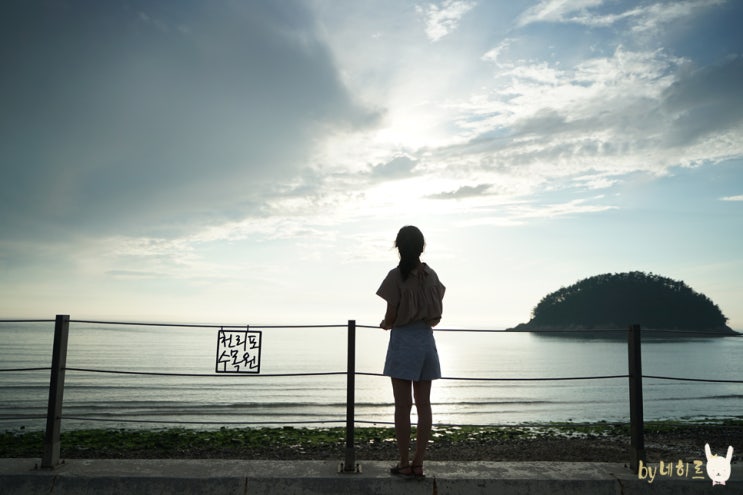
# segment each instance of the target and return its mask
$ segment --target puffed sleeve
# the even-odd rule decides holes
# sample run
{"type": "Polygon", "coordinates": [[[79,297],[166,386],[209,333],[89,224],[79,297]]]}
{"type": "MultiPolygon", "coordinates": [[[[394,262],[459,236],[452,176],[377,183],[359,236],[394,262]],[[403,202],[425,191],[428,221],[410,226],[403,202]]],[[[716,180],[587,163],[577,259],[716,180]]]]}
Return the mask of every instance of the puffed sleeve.
{"type": "Polygon", "coordinates": [[[396,268],[389,272],[381,284],[376,294],[395,307],[399,303],[401,291],[400,288],[400,279],[399,270],[396,268]]]}

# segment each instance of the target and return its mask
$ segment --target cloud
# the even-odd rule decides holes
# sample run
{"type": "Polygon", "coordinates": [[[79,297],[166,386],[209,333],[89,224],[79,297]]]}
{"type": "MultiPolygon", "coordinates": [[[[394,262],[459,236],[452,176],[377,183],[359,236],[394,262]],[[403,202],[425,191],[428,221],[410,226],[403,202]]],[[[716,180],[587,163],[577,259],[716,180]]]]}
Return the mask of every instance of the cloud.
{"type": "Polygon", "coordinates": [[[568,201],[555,203],[525,202],[516,202],[500,204],[496,208],[486,209],[479,215],[464,220],[462,224],[467,226],[480,225],[490,225],[504,227],[519,226],[535,219],[554,218],[605,212],[616,209],[614,205],[599,204],[604,196],[598,196],[591,198],[581,198],[568,201]]]}
{"type": "MultiPolygon", "coordinates": [[[[503,40],[489,34],[472,47],[452,38],[463,72],[425,84],[442,69],[428,56],[430,45],[413,40],[407,25],[389,27],[384,38],[390,43],[405,40],[404,64],[384,59],[389,50],[370,48],[375,57],[367,60],[358,41],[347,54],[322,32],[325,27],[298,3],[230,3],[207,9],[192,5],[176,9],[165,1],[144,3],[140,9],[56,5],[53,12],[38,8],[39,17],[14,14],[0,20],[3,46],[24,46],[23,57],[11,59],[0,86],[4,111],[0,115],[3,163],[9,164],[0,191],[4,202],[0,222],[12,234],[38,239],[94,232],[112,239],[122,236],[145,244],[124,243],[133,252],[175,252],[187,260],[191,244],[223,239],[245,239],[252,231],[269,238],[279,225],[293,236],[364,214],[392,195],[381,185],[408,179],[425,206],[494,202],[556,188],[604,189],[620,182],[623,175],[639,170],[661,175],[676,166],[708,163],[740,155],[741,98],[733,82],[741,79],[740,59],[732,58],[712,67],[700,67],[661,48],[629,49],[614,38],[591,51],[557,60],[546,53],[521,58],[523,46],[532,43],[530,30],[511,29],[503,40]],[[359,104],[340,80],[354,82],[369,107],[383,109],[389,122],[378,123],[379,114],[359,104]],[[379,139],[394,115],[406,117],[394,122],[394,140],[379,139]],[[76,29],[43,28],[50,19],[76,29]],[[44,42],[22,44],[25,33],[44,42]],[[333,151],[318,158],[317,146],[333,151]]],[[[641,14],[614,1],[543,2],[523,13],[518,22],[587,22],[612,15],[638,20],[641,14]]],[[[475,3],[447,1],[407,10],[403,20],[414,24],[416,14],[425,18],[430,40],[437,40],[456,29],[475,3]]],[[[342,41],[353,40],[357,31],[337,18],[342,41]]],[[[714,2],[681,2],[685,8],[714,2]]],[[[567,50],[555,36],[556,51],[567,50]]],[[[386,10],[384,19],[393,19],[396,11],[386,10]]],[[[338,16],[331,2],[324,7],[338,16]]]]}
{"type": "Polygon", "coordinates": [[[571,67],[538,61],[498,67],[495,76],[497,89],[477,99],[453,104],[461,113],[456,117],[462,142],[439,150],[438,161],[452,164],[467,163],[470,180],[486,183],[500,183],[499,176],[529,177],[534,191],[549,180],[581,177],[581,182],[597,186],[613,184],[622,175],[637,171],[663,175],[675,166],[713,163],[743,155],[743,143],[737,138],[743,130],[743,97],[736,88],[743,75],[741,59],[736,57],[715,66],[695,68],[686,60],[660,51],[635,51],[619,46],[612,55],[589,58],[571,67]]]}
{"type": "Polygon", "coordinates": [[[705,67],[685,73],[667,89],[663,95],[662,109],[670,120],[668,140],[675,146],[701,141],[743,126],[743,96],[740,90],[740,83],[743,79],[743,56],[736,56],[716,65],[705,67]]]}
{"type": "Polygon", "coordinates": [[[445,0],[439,5],[434,3],[430,3],[424,6],[417,6],[417,10],[424,18],[426,26],[425,29],[426,34],[431,41],[437,41],[446,36],[457,28],[463,16],[477,4],[474,2],[459,0],[445,0]]]}
{"type": "Polygon", "coordinates": [[[660,2],[646,6],[633,9],[625,14],[629,17],[632,17],[633,21],[632,31],[637,32],[651,32],[665,26],[694,15],[697,10],[724,4],[726,0],[690,0],[686,1],[660,2]]]}
{"type": "Polygon", "coordinates": [[[371,176],[376,179],[387,179],[385,180],[404,178],[409,178],[412,174],[417,162],[408,156],[397,156],[388,162],[374,166],[371,170],[371,176]]]}
{"type": "Polygon", "coordinates": [[[520,207],[516,210],[515,216],[522,219],[533,218],[555,217],[578,214],[602,212],[615,209],[613,205],[589,204],[589,199],[598,200],[604,199],[602,195],[597,197],[588,199],[576,199],[562,203],[538,205],[528,205],[520,207]]]}
{"type": "Polygon", "coordinates": [[[312,14],[293,3],[256,2],[209,5],[152,1],[136,12],[114,2],[101,4],[20,2],[5,10],[0,23],[0,45],[14,47],[14,56],[5,58],[0,94],[2,99],[0,160],[4,165],[4,179],[0,185],[0,221],[7,234],[41,238],[56,228],[61,235],[71,232],[186,232],[192,224],[207,225],[256,213],[283,183],[300,172],[316,140],[330,130],[362,128],[375,116],[357,104],[342,85],[331,53],[317,34],[312,14]]]}
{"type": "Polygon", "coordinates": [[[600,6],[604,0],[577,0],[570,2],[563,0],[542,0],[541,2],[523,12],[517,20],[517,25],[522,26],[536,22],[566,22],[573,13],[584,13],[590,8],[600,6]]]}
{"type": "Polygon", "coordinates": [[[743,195],[736,195],[734,196],[729,196],[720,198],[721,201],[731,201],[735,202],[739,201],[743,201],[743,195]]]}
{"type": "Polygon", "coordinates": [[[511,45],[518,40],[511,38],[506,38],[498,43],[495,47],[489,50],[482,56],[482,60],[493,62],[497,64],[503,52],[505,52],[511,45]]]}
{"type": "Polygon", "coordinates": [[[490,184],[480,184],[476,186],[462,186],[455,190],[454,191],[444,192],[428,196],[429,198],[436,199],[456,199],[481,196],[487,193],[491,186],[490,184]]]}
{"type": "Polygon", "coordinates": [[[538,4],[524,11],[517,20],[517,24],[522,27],[534,23],[564,23],[595,27],[607,27],[623,22],[629,23],[631,32],[649,32],[694,14],[696,10],[722,4],[726,0],[694,0],[666,2],[662,1],[639,6],[626,8],[629,2],[620,3],[608,2],[604,0],[576,0],[569,2],[562,0],[544,0],[538,4]],[[613,7],[620,9],[614,12],[607,10],[613,7]]]}
{"type": "MultiPolygon", "coordinates": [[[[377,165],[372,173],[373,182],[363,173],[355,184],[361,196],[371,196],[368,186],[376,187],[383,178],[410,180],[401,185],[419,195],[414,199],[428,208],[439,206],[470,208],[469,216],[481,215],[484,207],[510,200],[540,197],[547,191],[591,192],[616,187],[637,171],[647,176],[671,175],[676,167],[717,163],[743,154],[743,144],[735,136],[740,134],[738,103],[742,97],[733,88],[740,78],[732,58],[711,66],[679,49],[678,32],[659,43],[660,36],[631,39],[642,20],[664,27],[683,17],[694,32],[701,29],[692,13],[715,2],[690,2],[656,3],[579,1],[575,2],[541,2],[531,13],[550,22],[572,23],[563,29],[543,25],[517,26],[518,12],[482,4],[477,7],[508,24],[506,12],[512,16],[509,29],[485,36],[473,29],[467,39],[453,38],[434,52],[438,54],[456,45],[457,61],[464,70],[436,79],[442,86],[421,82],[420,73],[429,70],[433,61],[419,57],[402,66],[393,65],[390,80],[404,82],[394,88],[395,104],[387,116],[404,109],[408,114],[400,129],[426,130],[426,139],[414,140],[401,133],[391,146],[374,130],[355,140],[353,148],[375,158],[370,163],[387,164],[402,151],[417,164],[401,163],[399,168],[377,165]],[[715,90],[709,94],[694,96],[707,85],[715,90]],[[613,25],[613,29],[585,29],[589,26],[613,25]],[[722,108],[727,100],[730,110],[722,108]],[[435,201],[455,198],[459,201],[435,201]]],[[[392,187],[373,197],[379,202],[394,196],[392,187]]],[[[535,208],[534,215],[551,215],[548,208],[535,208]]],[[[426,48],[406,46],[406,50],[419,55],[426,48]]],[[[515,210],[522,222],[530,218],[515,210]]],[[[591,206],[574,212],[593,212],[591,206]]],[[[357,48],[351,54],[362,61],[357,48]]],[[[342,180],[353,182],[347,174],[342,180]]]]}
{"type": "Polygon", "coordinates": [[[161,279],[166,276],[162,273],[144,271],[130,270],[111,270],[105,273],[108,275],[116,278],[135,279],[161,279]]]}

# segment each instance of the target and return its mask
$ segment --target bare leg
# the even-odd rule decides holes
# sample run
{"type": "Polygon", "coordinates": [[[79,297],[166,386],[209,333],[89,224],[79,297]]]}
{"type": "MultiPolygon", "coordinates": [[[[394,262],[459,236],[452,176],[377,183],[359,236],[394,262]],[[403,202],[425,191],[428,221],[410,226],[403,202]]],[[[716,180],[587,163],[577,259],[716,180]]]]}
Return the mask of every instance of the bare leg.
{"type": "Polygon", "coordinates": [[[416,440],[416,452],[412,464],[414,466],[422,466],[425,453],[431,434],[432,426],[432,413],[430,399],[430,395],[432,382],[430,381],[423,381],[413,382],[413,387],[418,418],[416,440]]]}
{"type": "Polygon", "coordinates": [[[398,448],[400,457],[399,466],[404,467],[409,466],[409,454],[411,427],[410,422],[410,414],[412,405],[411,388],[411,381],[392,378],[392,382],[395,405],[395,429],[398,448]]]}

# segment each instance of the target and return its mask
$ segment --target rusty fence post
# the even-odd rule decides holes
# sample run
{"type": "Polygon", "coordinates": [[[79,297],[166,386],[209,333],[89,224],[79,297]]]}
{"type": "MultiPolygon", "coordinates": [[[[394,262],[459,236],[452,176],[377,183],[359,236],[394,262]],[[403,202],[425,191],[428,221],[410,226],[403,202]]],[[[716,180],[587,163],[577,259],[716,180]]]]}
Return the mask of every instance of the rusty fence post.
{"type": "Polygon", "coordinates": [[[42,468],[54,468],[60,463],[60,447],[61,419],[63,399],[69,328],[70,315],[56,315],[49,392],[46,427],[43,447],[42,468]]]}
{"type": "Polygon", "coordinates": [[[630,419],[630,469],[634,472],[638,472],[640,461],[646,462],[646,458],[644,444],[644,429],[642,383],[641,344],[641,330],[638,324],[629,325],[628,338],[629,395],[630,419]]]}

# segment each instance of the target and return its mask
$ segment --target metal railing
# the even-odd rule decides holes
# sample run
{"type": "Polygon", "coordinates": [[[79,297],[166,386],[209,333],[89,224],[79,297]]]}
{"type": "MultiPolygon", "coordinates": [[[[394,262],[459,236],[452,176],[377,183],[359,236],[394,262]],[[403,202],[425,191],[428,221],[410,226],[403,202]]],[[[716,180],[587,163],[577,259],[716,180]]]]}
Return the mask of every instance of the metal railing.
{"type": "MultiPolygon", "coordinates": [[[[195,377],[214,377],[215,374],[114,370],[66,367],[70,319],[69,315],[57,315],[55,320],[0,320],[0,323],[43,323],[54,322],[54,340],[51,367],[13,368],[0,369],[1,372],[50,371],[49,390],[42,462],[41,467],[54,469],[60,462],[60,440],[62,419],[108,420],[100,418],[69,416],[62,414],[66,371],[131,375],[145,375],[195,377]]],[[[628,378],[630,423],[630,467],[636,471],[641,460],[645,460],[642,378],[680,381],[726,383],[743,383],[743,380],[732,380],[685,378],[642,374],[641,353],[641,330],[639,325],[630,325],[627,332],[628,354],[628,373],[619,375],[576,376],[558,377],[515,377],[499,378],[477,377],[442,377],[441,380],[466,381],[555,381],[617,379],[628,378]]],[[[347,328],[347,362],[345,371],[310,372],[306,373],[274,373],[255,375],[265,377],[293,377],[346,375],[345,451],[342,472],[356,472],[358,467],[355,457],[355,424],[367,422],[355,419],[355,376],[385,376],[380,373],[356,372],[356,328],[378,328],[373,326],[356,325],[355,320],[348,320],[347,325],[304,325],[256,326],[251,328],[347,328]]],[[[74,320],[75,323],[198,328],[245,328],[220,325],[203,325],[155,323],[112,322],[84,320],[74,320]]],[[[462,332],[505,332],[497,330],[437,329],[437,332],[457,331],[462,332]]],[[[290,424],[341,423],[337,421],[295,421],[290,424]]],[[[211,422],[166,421],[165,423],[181,423],[210,424],[211,422]]],[[[272,422],[241,422],[236,424],[276,424],[272,422]]],[[[553,330],[539,333],[557,333],[563,331],[553,330]]],[[[128,422],[138,422],[129,418],[128,422]]]]}

